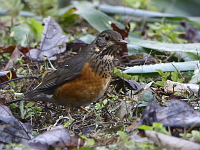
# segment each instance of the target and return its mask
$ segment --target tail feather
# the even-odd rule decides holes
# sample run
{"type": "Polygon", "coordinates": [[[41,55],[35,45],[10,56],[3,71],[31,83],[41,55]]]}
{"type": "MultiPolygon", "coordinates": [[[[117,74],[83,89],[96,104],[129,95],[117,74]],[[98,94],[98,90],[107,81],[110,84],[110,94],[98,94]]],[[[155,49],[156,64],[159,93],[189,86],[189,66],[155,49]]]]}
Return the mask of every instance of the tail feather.
{"type": "Polygon", "coordinates": [[[41,95],[34,97],[26,96],[26,95],[22,97],[20,97],[11,101],[5,104],[7,105],[21,101],[24,101],[22,100],[27,101],[33,101],[37,102],[38,101],[48,102],[55,103],[59,103],[51,97],[53,96],[51,95],[41,95]]]}

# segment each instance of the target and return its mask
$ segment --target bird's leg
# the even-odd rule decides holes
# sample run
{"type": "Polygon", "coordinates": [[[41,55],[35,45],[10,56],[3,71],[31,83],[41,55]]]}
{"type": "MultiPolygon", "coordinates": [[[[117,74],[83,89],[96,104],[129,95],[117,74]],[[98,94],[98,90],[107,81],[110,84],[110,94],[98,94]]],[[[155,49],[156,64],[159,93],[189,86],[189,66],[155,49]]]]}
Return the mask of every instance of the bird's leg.
{"type": "Polygon", "coordinates": [[[69,118],[73,119],[70,113],[70,109],[71,107],[72,106],[68,105],[64,108],[66,109],[66,113],[69,118]]]}
{"type": "Polygon", "coordinates": [[[91,112],[84,108],[85,107],[80,106],[81,107],[77,107],[81,110],[84,111],[89,114],[91,112]]]}
{"type": "Polygon", "coordinates": [[[97,115],[94,114],[90,112],[92,111],[89,111],[83,107],[81,106],[77,108],[79,109],[86,112],[86,116],[88,116],[86,118],[90,117],[91,114],[95,116],[97,115]]]}
{"type": "Polygon", "coordinates": [[[81,106],[77,108],[89,114],[91,112],[89,111],[83,107],[81,106]]]}

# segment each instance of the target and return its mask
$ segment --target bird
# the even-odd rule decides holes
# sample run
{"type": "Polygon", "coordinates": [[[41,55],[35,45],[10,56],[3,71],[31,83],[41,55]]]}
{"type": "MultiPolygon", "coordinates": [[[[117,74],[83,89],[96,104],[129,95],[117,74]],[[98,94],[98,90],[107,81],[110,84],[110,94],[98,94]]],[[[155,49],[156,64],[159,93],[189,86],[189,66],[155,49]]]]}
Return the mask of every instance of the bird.
{"type": "Polygon", "coordinates": [[[30,101],[40,101],[56,103],[62,105],[66,106],[68,108],[75,107],[80,108],[85,106],[100,99],[108,87],[111,80],[114,68],[114,57],[117,50],[119,50],[121,44],[128,44],[127,40],[123,40],[121,34],[115,31],[111,30],[104,30],[85,48],[72,57],[68,59],[60,66],[54,71],[45,77],[41,83],[36,88],[29,92],[25,93],[23,97],[20,97],[7,103],[8,104],[14,103],[21,100],[30,101]]]}

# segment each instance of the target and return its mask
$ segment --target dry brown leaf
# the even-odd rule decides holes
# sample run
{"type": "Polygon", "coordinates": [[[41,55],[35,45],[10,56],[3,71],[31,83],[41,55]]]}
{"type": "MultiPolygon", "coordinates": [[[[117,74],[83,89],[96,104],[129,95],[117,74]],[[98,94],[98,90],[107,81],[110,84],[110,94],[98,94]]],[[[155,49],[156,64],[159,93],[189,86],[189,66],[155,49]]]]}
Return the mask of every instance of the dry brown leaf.
{"type": "Polygon", "coordinates": [[[10,58],[10,59],[3,70],[5,71],[10,70],[13,66],[14,63],[13,62],[19,58],[21,57],[21,53],[18,48],[17,46],[16,46],[10,58]]]}
{"type": "Polygon", "coordinates": [[[16,72],[12,71],[1,71],[0,74],[0,83],[2,83],[9,80],[17,78],[16,72]]]}
{"type": "MultiPolygon", "coordinates": [[[[130,29],[130,24],[126,24],[128,25],[124,28],[126,29],[121,29],[117,27],[114,23],[111,23],[111,28],[112,26],[113,30],[119,32],[124,40],[128,41],[128,37],[130,29]]],[[[116,54],[119,56],[123,56],[128,54],[128,49],[126,44],[122,44],[124,45],[121,45],[121,51],[118,53],[116,54]]]]}

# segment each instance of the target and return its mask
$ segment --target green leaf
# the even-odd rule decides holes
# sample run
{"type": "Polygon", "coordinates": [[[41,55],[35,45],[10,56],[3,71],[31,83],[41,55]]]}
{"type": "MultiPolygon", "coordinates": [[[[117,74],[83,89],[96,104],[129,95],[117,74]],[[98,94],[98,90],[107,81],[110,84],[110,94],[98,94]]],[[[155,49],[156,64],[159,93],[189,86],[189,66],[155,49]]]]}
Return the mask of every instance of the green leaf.
{"type": "Polygon", "coordinates": [[[163,124],[156,122],[154,122],[153,125],[153,130],[155,131],[169,135],[171,134],[165,129],[167,128],[163,127],[163,124]]]}
{"type": "Polygon", "coordinates": [[[159,11],[163,11],[163,10],[167,13],[180,15],[187,16],[195,16],[199,14],[199,10],[198,10],[200,5],[200,1],[196,0],[177,0],[174,4],[172,1],[166,0],[152,0],[151,2],[153,3],[156,8],[158,8],[159,11]],[[176,7],[173,8],[171,7],[172,5],[176,7]],[[187,9],[184,8],[188,7],[187,8],[187,9]]]}
{"type": "Polygon", "coordinates": [[[167,77],[171,74],[170,73],[166,72],[161,71],[163,70],[157,69],[156,70],[159,74],[160,75],[163,77],[167,77]]]}
{"type": "Polygon", "coordinates": [[[127,135],[125,132],[121,131],[117,131],[117,134],[123,139],[124,139],[128,136],[127,135]]]}
{"type": "MultiPolygon", "coordinates": [[[[129,50],[129,53],[131,53],[135,52],[135,48],[138,51],[145,51],[145,49],[155,50],[157,51],[164,52],[162,51],[175,52],[187,52],[194,53],[195,55],[198,53],[200,53],[200,43],[184,44],[174,44],[158,42],[146,40],[144,40],[134,37],[136,36],[132,33],[131,32],[128,38],[129,38],[130,42],[128,45],[129,49],[130,47],[133,49],[129,50]]],[[[112,22],[116,24],[119,28],[125,28],[122,24],[116,21],[110,17],[103,13],[91,7],[84,7],[76,6],[77,10],[77,11],[73,12],[83,17],[86,21],[87,20],[89,24],[99,31],[102,31],[107,29],[111,29],[111,27],[109,23],[112,22]]],[[[197,56],[196,59],[198,58],[197,56]]]]}
{"type": "Polygon", "coordinates": [[[179,78],[179,72],[177,71],[175,71],[171,73],[172,76],[171,77],[172,81],[177,82],[183,82],[184,80],[184,78],[179,78]]]}
{"type": "Polygon", "coordinates": [[[153,125],[154,128],[162,128],[163,126],[163,124],[156,122],[154,122],[153,125]]]}
{"type": "Polygon", "coordinates": [[[196,53],[200,52],[200,43],[183,44],[177,44],[165,43],[152,41],[146,40],[142,40],[131,36],[131,35],[128,37],[130,41],[129,45],[130,44],[135,45],[150,49],[163,51],[174,52],[174,51],[179,52],[189,52],[196,53]]]}
{"type": "Polygon", "coordinates": [[[151,130],[152,132],[153,128],[154,127],[145,125],[141,125],[137,127],[138,129],[145,130],[151,130]]]}
{"type": "Polygon", "coordinates": [[[200,132],[196,130],[192,130],[192,136],[194,137],[195,141],[200,141],[200,132]]]}
{"type": "Polygon", "coordinates": [[[186,40],[180,39],[179,36],[180,34],[184,34],[184,32],[179,32],[175,30],[172,30],[176,28],[176,26],[172,25],[169,23],[162,23],[156,22],[153,24],[151,23],[147,24],[149,28],[147,31],[147,36],[150,37],[156,38],[158,42],[159,41],[169,43],[186,43],[186,40]]]}
{"type": "Polygon", "coordinates": [[[96,103],[96,105],[97,109],[101,109],[101,105],[98,103],[96,103]]]}
{"type": "Polygon", "coordinates": [[[31,107],[36,103],[30,102],[26,104],[26,107],[31,107]]]}
{"type": "Polygon", "coordinates": [[[164,13],[157,12],[145,10],[139,9],[135,9],[127,7],[122,6],[118,6],[104,5],[99,5],[98,9],[99,8],[102,11],[109,14],[119,14],[124,15],[128,16],[126,15],[141,17],[170,17],[175,16],[175,15],[164,13]]]}
{"type": "Polygon", "coordinates": [[[65,123],[64,126],[64,127],[68,127],[74,120],[75,119],[71,119],[65,123]]]}
{"type": "Polygon", "coordinates": [[[29,19],[27,19],[23,17],[20,18],[24,21],[25,21],[25,22],[31,30],[31,31],[34,35],[34,36],[37,41],[41,40],[42,36],[42,32],[44,28],[41,23],[42,22],[38,22],[34,19],[27,18],[29,19]]]}
{"type": "Polygon", "coordinates": [[[33,33],[32,35],[30,28],[24,23],[22,23],[18,25],[13,27],[12,29],[11,27],[11,32],[13,32],[14,36],[13,36],[16,42],[15,44],[25,46],[28,44],[27,38],[27,34],[31,39],[33,37],[33,33]]]}
{"type": "Polygon", "coordinates": [[[15,0],[0,0],[1,5],[0,6],[2,9],[6,10],[6,14],[9,15],[11,15],[13,17],[17,16],[22,9],[23,9],[24,5],[21,1],[15,0]]]}
{"type": "Polygon", "coordinates": [[[160,86],[164,87],[164,83],[166,82],[167,78],[162,78],[162,80],[160,81],[156,81],[155,85],[156,84],[160,86]]]}
{"type": "Polygon", "coordinates": [[[194,70],[199,61],[189,61],[187,62],[179,62],[165,63],[150,65],[137,66],[131,67],[127,67],[125,71],[122,72],[125,73],[135,73],[133,74],[140,73],[153,73],[158,72],[155,70],[159,69],[163,71],[164,72],[172,72],[177,70],[182,71],[190,71],[194,70]]]}
{"type": "Polygon", "coordinates": [[[86,146],[94,146],[95,142],[95,140],[93,139],[87,139],[86,144],[86,146]]]}
{"type": "Polygon", "coordinates": [[[33,107],[33,111],[34,110],[38,112],[41,112],[42,110],[42,108],[38,107],[33,107]]]}
{"type": "Polygon", "coordinates": [[[77,10],[77,11],[74,12],[74,13],[79,15],[83,17],[87,22],[88,20],[88,23],[100,32],[107,29],[111,29],[111,27],[109,23],[110,22],[115,23],[119,28],[123,28],[124,26],[120,23],[116,21],[110,17],[100,11],[97,10],[89,6],[87,5],[89,4],[81,4],[83,5],[76,6],[77,10]]]}

